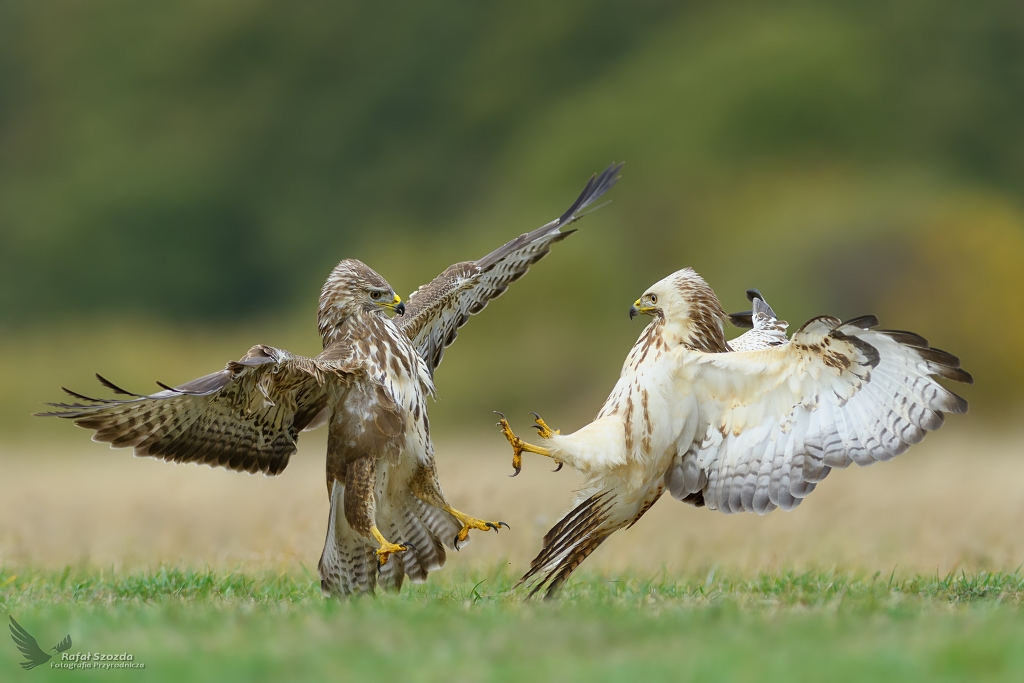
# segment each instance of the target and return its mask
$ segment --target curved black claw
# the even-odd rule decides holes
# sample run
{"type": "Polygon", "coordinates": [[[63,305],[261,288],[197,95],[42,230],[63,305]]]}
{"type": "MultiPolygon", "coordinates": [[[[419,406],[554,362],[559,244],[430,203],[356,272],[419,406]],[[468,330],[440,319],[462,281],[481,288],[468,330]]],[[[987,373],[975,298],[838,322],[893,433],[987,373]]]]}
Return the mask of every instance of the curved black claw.
{"type": "Polygon", "coordinates": [[[515,477],[519,475],[521,472],[521,467],[516,467],[514,473],[506,476],[510,477],[515,477]]]}
{"type": "Polygon", "coordinates": [[[542,433],[543,432],[543,428],[541,425],[537,424],[532,424],[534,425],[530,425],[530,426],[538,431],[538,433],[542,433]]]}
{"type": "Polygon", "coordinates": [[[507,529],[510,530],[510,526],[507,523],[503,522],[498,522],[498,526],[503,526],[507,529]]]}
{"type": "Polygon", "coordinates": [[[557,467],[551,472],[559,472],[562,468],[564,463],[559,461],[557,464],[557,467]]]}
{"type": "Polygon", "coordinates": [[[413,550],[417,550],[414,544],[410,542],[404,542],[400,545],[406,550],[411,549],[413,550]]]}
{"type": "Polygon", "coordinates": [[[459,540],[459,534],[457,533],[454,538],[453,542],[453,546],[456,551],[460,551],[459,540]]]}
{"type": "Polygon", "coordinates": [[[534,412],[531,411],[530,414],[532,415],[538,420],[542,419],[538,413],[534,412]]]}

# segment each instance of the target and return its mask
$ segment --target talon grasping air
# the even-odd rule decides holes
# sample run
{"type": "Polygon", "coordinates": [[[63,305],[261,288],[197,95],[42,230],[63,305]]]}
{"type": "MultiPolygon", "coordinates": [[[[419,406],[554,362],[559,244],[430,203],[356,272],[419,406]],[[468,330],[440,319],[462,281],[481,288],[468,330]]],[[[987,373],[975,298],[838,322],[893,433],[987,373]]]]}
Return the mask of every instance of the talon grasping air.
{"type": "Polygon", "coordinates": [[[449,507],[446,511],[464,524],[455,537],[453,543],[456,550],[460,549],[459,544],[467,541],[470,529],[475,529],[486,531],[494,530],[496,534],[503,525],[506,529],[511,529],[508,524],[500,521],[496,522],[481,520],[470,516],[449,507]]]}
{"type": "Polygon", "coordinates": [[[538,413],[534,412],[529,413],[535,417],[535,424],[530,426],[537,430],[539,438],[549,438],[555,434],[560,434],[560,430],[552,430],[545,422],[538,413]]]}
{"type": "MultiPolygon", "coordinates": [[[[502,433],[509,442],[513,450],[513,467],[515,471],[512,476],[516,476],[521,472],[523,452],[531,452],[555,459],[549,449],[527,443],[514,434],[504,414],[494,411],[501,417],[498,426],[502,428],[502,433]]],[[[532,413],[535,417],[535,423],[533,427],[538,430],[539,437],[546,439],[561,432],[557,430],[552,430],[537,413],[532,413]]],[[[556,459],[558,466],[555,471],[560,470],[562,463],[556,459]]]]}

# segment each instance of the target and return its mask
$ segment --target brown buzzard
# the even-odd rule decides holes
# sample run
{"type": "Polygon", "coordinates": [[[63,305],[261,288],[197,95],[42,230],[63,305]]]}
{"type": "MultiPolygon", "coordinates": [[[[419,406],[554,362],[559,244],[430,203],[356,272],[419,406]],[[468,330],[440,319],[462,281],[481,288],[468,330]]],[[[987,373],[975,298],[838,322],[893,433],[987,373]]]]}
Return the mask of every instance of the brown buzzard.
{"type": "Polygon", "coordinates": [[[42,415],[66,418],[95,431],[94,440],[134,449],[135,454],[177,462],[194,462],[254,473],[277,474],[286,467],[300,432],[328,424],[327,479],[330,508],[327,537],[319,565],[323,592],[338,595],[373,591],[378,581],[387,589],[399,589],[405,576],[417,581],[445,563],[445,550],[467,540],[470,529],[497,530],[500,523],[479,520],[450,507],[438,482],[428,424],[426,397],[434,395],[433,374],[445,350],[469,316],[480,311],[573,230],[563,230],[616,183],[621,165],[613,165],[590,180],[573,205],[560,218],[515,239],[477,261],[454,264],[403,303],[383,277],[358,260],[344,260],[333,269],[321,292],[318,318],[324,352],[312,359],[260,344],[221,371],[151,395],[131,394],[100,377],[104,385],[126,399],[96,399],[66,390],[78,402],[50,404],[57,410],[42,415]]]}

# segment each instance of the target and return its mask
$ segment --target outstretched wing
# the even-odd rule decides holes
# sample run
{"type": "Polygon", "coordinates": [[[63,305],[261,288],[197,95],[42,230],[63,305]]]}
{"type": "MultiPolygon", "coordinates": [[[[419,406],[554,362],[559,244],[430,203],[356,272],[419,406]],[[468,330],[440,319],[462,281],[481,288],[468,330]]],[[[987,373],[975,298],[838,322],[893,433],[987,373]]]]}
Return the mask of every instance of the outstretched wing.
{"type": "Polygon", "coordinates": [[[132,397],[124,400],[95,399],[64,389],[81,402],[48,404],[57,409],[40,415],[72,419],[78,426],[97,431],[92,439],[119,447],[132,447],[136,456],[148,456],[176,462],[195,462],[252,473],[279,474],[295,451],[299,432],[316,424],[328,408],[333,391],[336,397],[352,379],[353,361],[332,347],[313,360],[268,346],[256,345],[241,360],[228,363],[225,369],[179,386],[146,396],[130,393],[97,376],[104,385],[120,394],[132,397]]]}
{"type": "Polygon", "coordinates": [[[55,651],[59,653],[67,651],[72,645],[72,639],[69,633],[65,638],[58,643],[54,648],[55,651]]]}
{"type": "Polygon", "coordinates": [[[19,651],[23,654],[27,661],[20,663],[23,669],[29,670],[49,660],[51,656],[43,651],[38,645],[36,640],[11,616],[9,626],[13,640],[19,651]]]}
{"type": "Polygon", "coordinates": [[[927,341],[914,333],[874,330],[877,320],[870,316],[843,323],[832,317],[818,317],[805,324],[786,345],[754,351],[690,356],[678,368],[697,391],[702,423],[692,443],[679,444],[678,455],[665,480],[673,497],[727,512],[751,511],[763,514],[778,507],[789,510],[797,506],[833,468],[870,464],[897,456],[942,425],[945,412],[966,413],[967,402],[938,383],[933,376],[969,383],[973,381],[954,356],[929,346],[927,341]]]}
{"type": "Polygon", "coordinates": [[[547,254],[554,243],[563,239],[575,230],[561,230],[579,219],[582,211],[591,205],[616,183],[623,164],[613,164],[600,174],[592,177],[571,207],[557,219],[529,233],[524,234],[478,260],[454,264],[409,297],[405,314],[394,320],[410,339],[432,374],[441,361],[444,349],[456,339],[458,328],[465,324],[470,316],[483,310],[489,301],[501,295],[511,283],[524,275],[531,266],[547,254]]]}

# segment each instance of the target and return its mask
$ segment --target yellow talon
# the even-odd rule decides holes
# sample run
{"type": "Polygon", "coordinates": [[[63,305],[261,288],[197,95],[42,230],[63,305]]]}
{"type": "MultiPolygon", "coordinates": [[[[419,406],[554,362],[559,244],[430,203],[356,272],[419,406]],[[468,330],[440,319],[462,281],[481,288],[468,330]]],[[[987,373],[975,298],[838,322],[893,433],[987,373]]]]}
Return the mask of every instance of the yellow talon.
{"type": "Polygon", "coordinates": [[[531,413],[535,418],[535,425],[532,427],[538,430],[538,435],[542,438],[551,438],[553,435],[560,434],[560,430],[552,430],[538,414],[534,412],[535,413],[531,413]]]}
{"type": "MultiPolygon", "coordinates": [[[[496,411],[500,418],[499,425],[503,434],[513,448],[513,467],[515,471],[511,476],[516,476],[521,472],[523,452],[531,452],[555,459],[550,449],[530,444],[523,441],[513,433],[505,416],[501,413],[496,411]]],[[[538,429],[539,436],[544,439],[560,433],[558,430],[551,430],[539,415],[534,412],[535,422],[534,428],[538,429]]],[[[556,459],[560,470],[562,463],[556,459]]]]}
{"type": "Polygon", "coordinates": [[[492,530],[498,532],[500,527],[504,526],[506,529],[510,529],[509,525],[504,522],[492,522],[478,519],[465,514],[450,507],[445,507],[445,511],[458,519],[464,525],[456,535],[453,544],[457,551],[459,548],[459,543],[467,540],[471,529],[476,529],[484,531],[488,531],[492,530]]]}
{"type": "Polygon", "coordinates": [[[375,551],[379,566],[385,565],[392,554],[403,552],[414,546],[408,543],[397,544],[387,541],[375,526],[371,528],[371,532],[376,540],[380,543],[380,547],[375,551]]]}

